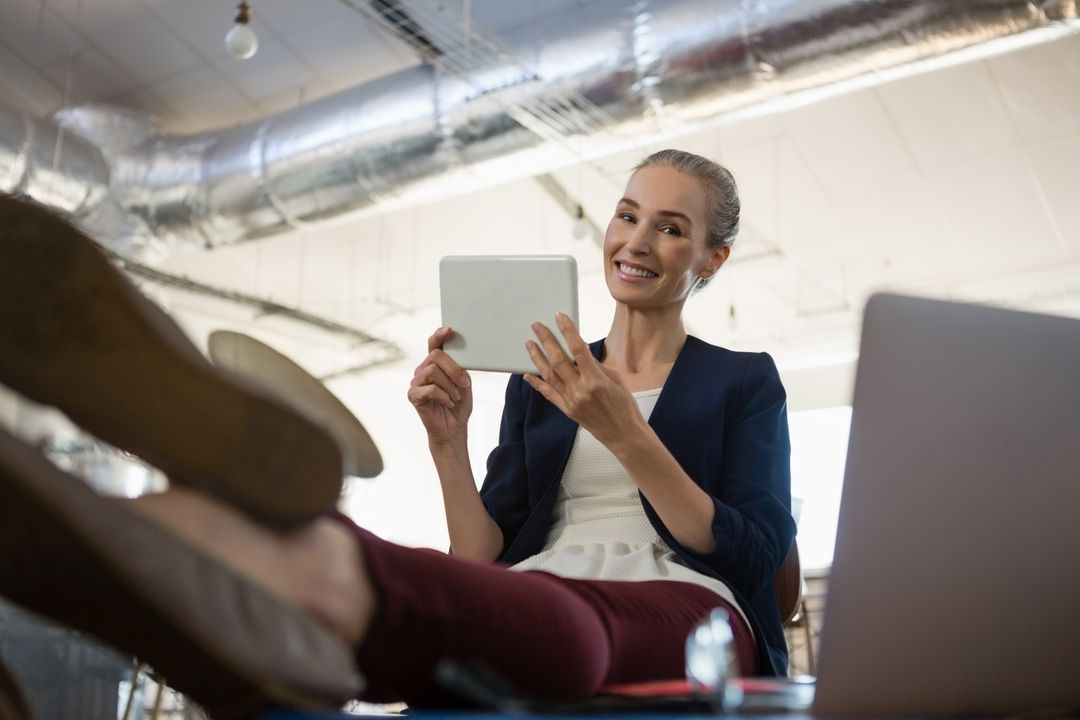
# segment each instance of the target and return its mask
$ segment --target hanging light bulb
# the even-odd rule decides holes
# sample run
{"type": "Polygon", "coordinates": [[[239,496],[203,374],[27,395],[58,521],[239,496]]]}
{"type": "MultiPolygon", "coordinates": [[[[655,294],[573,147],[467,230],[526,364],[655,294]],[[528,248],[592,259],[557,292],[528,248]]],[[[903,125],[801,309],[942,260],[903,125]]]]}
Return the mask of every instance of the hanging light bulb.
{"type": "Polygon", "coordinates": [[[584,213],[583,207],[580,204],[576,205],[575,215],[572,222],[571,229],[571,233],[574,239],[579,240],[585,239],[589,233],[589,225],[584,213]]]}
{"type": "Polygon", "coordinates": [[[251,9],[247,1],[243,0],[239,3],[234,25],[227,33],[225,37],[225,46],[230,55],[236,59],[243,60],[251,58],[256,52],[258,48],[258,40],[257,36],[250,26],[251,14],[251,9]]]}

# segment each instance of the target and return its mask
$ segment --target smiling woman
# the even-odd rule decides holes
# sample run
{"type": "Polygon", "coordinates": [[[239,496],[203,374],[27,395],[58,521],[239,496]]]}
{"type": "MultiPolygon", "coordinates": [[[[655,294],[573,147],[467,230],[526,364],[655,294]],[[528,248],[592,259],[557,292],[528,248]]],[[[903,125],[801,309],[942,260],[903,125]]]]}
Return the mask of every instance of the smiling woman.
{"type": "MultiPolygon", "coordinates": [[[[612,668],[635,668],[635,679],[676,677],[682,673],[686,618],[700,616],[703,602],[729,609],[744,671],[783,675],[787,652],[769,582],[786,555],[795,530],[790,511],[789,447],[784,392],[769,355],[731,352],[686,335],[681,311],[692,292],[707,283],[726,262],[739,227],[739,198],[729,171],[704,157],[667,149],[644,159],[634,171],[608,225],[603,248],[606,285],[617,304],[608,337],[587,345],[569,318],[558,316],[555,330],[538,321],[527,348],[538,371],[509,379],[499,444],[489,458],[487,476],[478,494],[470,468],[465,437],[472,401],[470,377],[440,349],[453,330],[441,327],[429,340],[429,355],[417,369],[408,395],[428,429],[429,445],[440,477],[453,551],[457,557],[511,564],[516,571],[546,571],[587,601],[603,624],[611,624],[630,597],[654,629],[622,627],[629,643],[610,648],[612,668]],[[658,581],[667,594],[661,599],[638,594],[658,581]],[[560,348],[555,331],[565,337],[569,355],[560,348]]],[[[606,681],[628,678],[610,669],[606,681]]]]}

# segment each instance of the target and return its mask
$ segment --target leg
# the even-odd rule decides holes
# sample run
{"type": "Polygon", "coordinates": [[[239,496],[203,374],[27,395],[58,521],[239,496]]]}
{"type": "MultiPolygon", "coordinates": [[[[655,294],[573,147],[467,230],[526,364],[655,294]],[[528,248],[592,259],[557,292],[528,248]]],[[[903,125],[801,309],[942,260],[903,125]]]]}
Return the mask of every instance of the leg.
{"type": "MultiPolygon", "coordinates": [[[[438,660],[481,661],[526,694],[541,698],[573,700],[591,696],[603,684],[685,677],[685,642],[691,628],[724,600],[696,585],[666,581],[640,582],[569,580],[538,572],[519,573],[497,566],[459,560],[437,552],[397,547],[357,528],[367,570],[378,599],[377,611],[358,653],[358,664],[368,680],[365,697],[378,701],[403,700],[414,705],[440,705],[449,698],[432,680],[438,660]]],[[[753,638],[745,624],[733,625],[741,667],[756,668],[753,638]]]]}
{"type": "Polygon", "coordinates": [[[0,382],[33,400],[58,407],[82,427],[106,441],[137,454],[164,471],[173,482],[188,484],[232,502],[264,521],[291,527],[333,510],[342,482],[342,453],[336,442],[315,422],[250,383],[209,363],[165,312],[146,299],[104,256],[91,240],[35,203],[0,195],[0,382]]]}
{"type": "MultiPolygon", "coordinates": [[[[273,586],[249,580],[210,554],[180,539],[177,534],[132,512],[133,503],[103,497],[46,461],[37,451],[0,430],[0,594],[18,604],[74,628],[84,630],[121,649],[141,657],[220,718],[242,718],[270,703],[319,708],[332,707],[353,696],[360,685],[347,645],[288,596],[275,593],[273,586]]],[[[238,521],[247,522],[242,514],[229,510],[238,521]]]]}
{"type": "Polygon", "coordinates": [[[591,695],[604,683],[682,677],[684,637],[719,598],[699,587],[670,582],[632,583],[566,580],[543,573],[519,573],[434,552],[397,546],[344,523],[324,518],[287,534],[270,530],[214,499],[181,489],[132,502],[104,498],[52,466],[29,447],[0,432],[0,590],[13,601],[140,656],[221,717],[240,716],[269,701],[302,706],[333,705],[358,689],[344,641],[357,648],[356,664],[369,676],[365,696],[374,700],[404,700],[417,705],[438,705],[454,699],[436,686],[432,675],[438,660],[481,661],[529,695],[553,699],[579,699],[591,695]]]}

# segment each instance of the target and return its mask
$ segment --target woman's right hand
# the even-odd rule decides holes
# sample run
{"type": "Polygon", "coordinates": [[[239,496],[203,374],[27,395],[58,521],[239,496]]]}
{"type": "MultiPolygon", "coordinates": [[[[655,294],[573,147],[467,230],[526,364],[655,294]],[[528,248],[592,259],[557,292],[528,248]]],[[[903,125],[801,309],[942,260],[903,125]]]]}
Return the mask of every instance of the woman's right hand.
{"type": "Polygon", "coordinates": [[[416,369],[408,393],[408,399],[416,409],[425,427],[431,442],[446,443],[458,437],[464,438],[468,420],[473,406],[471,380],[467,372],[456,363],[442,348],[444,343],[453,333],[452,327],[441,327],[428,340],[428,355],[416,369]]]}

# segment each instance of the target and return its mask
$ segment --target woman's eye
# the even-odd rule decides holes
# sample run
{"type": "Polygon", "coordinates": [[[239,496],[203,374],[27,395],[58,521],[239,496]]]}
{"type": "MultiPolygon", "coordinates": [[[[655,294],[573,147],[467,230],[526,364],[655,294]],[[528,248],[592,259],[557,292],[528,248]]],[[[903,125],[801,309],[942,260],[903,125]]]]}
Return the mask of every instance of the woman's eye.
{"type": "Polygon", "coordinates": [[[633,222],[634,220],[633,216],[628,213],[617,213],[616,217],[624,221],[629,222],[633,222]]]}
{"type": "Polygon", "coordinates": [[[681,230],[675,226],[664,226],[660,228],[660,231],[666,234],[677,236],[682,234],[681,230]]]}

